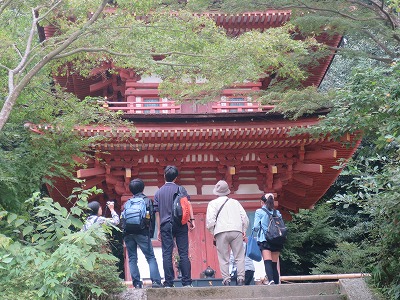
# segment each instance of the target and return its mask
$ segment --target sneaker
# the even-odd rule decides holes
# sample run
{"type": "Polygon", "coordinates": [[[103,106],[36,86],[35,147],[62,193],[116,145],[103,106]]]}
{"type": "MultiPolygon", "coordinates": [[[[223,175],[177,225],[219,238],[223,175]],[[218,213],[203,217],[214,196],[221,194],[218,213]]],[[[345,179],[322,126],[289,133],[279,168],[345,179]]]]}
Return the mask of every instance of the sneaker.
{"type": "Polygon", "coordinates": [[[237,286],[243,286],[244,284],[244,279],[238,279],[237,282],[237,286]]]}
{"type": "Polygon", "coordinates": [[[263,284],[266,285],[274,285],[275,284],[273,280],[270,281],[266,280],[265,280],[263,284]]]}
{"type": "Polygon", "coordinates": [[[226,286],[230,286],[230,282],[231,284],[230,280],[227,280],[223,282],[223,285],[226,286]]]}
{"type": "Polygon", "coordinates": [[[164,288],[171,288],[176,287],[172,284],[173,285],[169,285],[164,282],[163,285],[164,288]]]}
{"type": "Polygon", "coordinates": [[[142,288],[142,284],[140,283],[136,283],[135,285],[134,283],[134,288],[137,289],[141,289],[142,288]]]}
{"type": "Polygon", "coordinates": [[[161,282],[159,282],[153,281],[152,284],[152,288],[161,288],[162,287],[161,282]]]}

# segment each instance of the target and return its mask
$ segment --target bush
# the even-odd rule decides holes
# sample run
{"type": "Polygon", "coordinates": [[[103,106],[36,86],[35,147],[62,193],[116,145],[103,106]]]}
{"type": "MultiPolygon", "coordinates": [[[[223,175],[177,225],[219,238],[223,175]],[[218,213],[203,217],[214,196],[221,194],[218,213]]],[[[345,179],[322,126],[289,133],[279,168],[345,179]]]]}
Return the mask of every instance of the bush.
{"type": "Polygon", "coordinates": [[[122,292],[125,287],[118,275],[116,264],[117,260],[109,251],[107,235],[111,230],[109,226],[93,226],[85,232],[80,230],[83,224],[80,219],[83,213],[83,208],[87,206],[87,193],[83,193],[78,196],[75,204],[72,210],[74,214],[68,212],[50,198],[42,198],[39,194],[35,194],[25,204],[30,216],[19,216],[5,212],[0,213],[1,227],[8,229],[0,234],[0,299],[107,299],[113,294],[122,292]]]}

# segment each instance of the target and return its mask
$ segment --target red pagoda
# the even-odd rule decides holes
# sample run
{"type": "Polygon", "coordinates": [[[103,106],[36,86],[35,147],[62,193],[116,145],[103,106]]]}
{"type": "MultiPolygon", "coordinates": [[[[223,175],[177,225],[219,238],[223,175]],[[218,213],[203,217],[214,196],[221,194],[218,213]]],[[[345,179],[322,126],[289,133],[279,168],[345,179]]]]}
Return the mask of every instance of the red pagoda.
{"type": "MultiPolygon", "coordinates": [[[[223,90],[215,101],[205,104],[187,102],[180,104],[160,96],[158,91],[159,79],[155,77],[140,78],[132,69],[119,69],[106,77],[95,74],[87,79],[78,75],[58,76],[54,78],[62,87],[82,99],[86,96],[100,96],[106,99],[104,105],[110,109],[123,111],[125,118],[134,122],[136,129],[135,138],[123,143],[113,140],[93,145],[93,150],[99,158],[90,162],[86,169],[77,170],[77,178],[85,179],[84,188],[96,186],[105,192],[97,200],[104,205],[107,200],[115,200],[117,210],[121,209],[125,201],[131,196],[128,185],[133,178],[142,178],[146,185],[145,194],[152,197],[157,189],[164,184],[163,170],[166,165],[176,165],[180,172],[177,183],[183,185],[189,192],[194,210],[196,222],[196,230],[190,233],[190,258],[192,262],[192,278],[199,278],[202,271],[211,266],[219,272],[216,252],[211,235],[205,230],[205,214],[208,202],[216,197],[212,194],[212,189],[218,180],[224,179],[229,183],[232,192],[231,197],[239,200],[247,211],[251,222],[256,209],[260,207],[260,198],[263,193],[272,192],[276,197],[276,206],[286,218],[302,209],[310,209],[325,193],[341,172],[331,167],[338,165],[338,159],[349,160],[359,143],[355,142],[353,147],[344,147],[342,143],[333,140],[328,136],[315,138],[305,134],[292,136],[288,133],[294,128],[306,128],[318,123],[319,114],[312,115],[295,120],[288,120],[278,113],[266,114],[273,108],[248,100],[247,93],[267,88],[272,78],[264,79],[223,90]]],[[[254,29],[262,30],[281,25],[289,20],[291,11],[268,11],[234,15],[207,14],[230,34],[235,35],[254,29]]],[[[303,86],[319,86],[333,58],[333,53],[319,61],[319,65],[310,69],[310,75],[303,86]]],[[[52,198],[68,206],[63,195],[69,195],[76,183],[63,179],[55,179],[56,190],[49,187],[52,198]]],[[[108,135],[110,128],[97,126],[77,127],[81,135],[88,138],[95,134],[108,135]]],[[[318,41],[334,47],[339,45],[341,36],[319,35],[318,41]]],[[[350,132],[343,140],[350,142],[355,138],[350,132]]],[[[160,247],[158,241],[153,240],[154,247],[160,247]]],[[[122,134],[126,128],[119,128],[122,134]]],[[[129,272],[125,274],[129,280],[129,272]]],[[[46,34],[53,34],[47,30],[46,34]]]]}

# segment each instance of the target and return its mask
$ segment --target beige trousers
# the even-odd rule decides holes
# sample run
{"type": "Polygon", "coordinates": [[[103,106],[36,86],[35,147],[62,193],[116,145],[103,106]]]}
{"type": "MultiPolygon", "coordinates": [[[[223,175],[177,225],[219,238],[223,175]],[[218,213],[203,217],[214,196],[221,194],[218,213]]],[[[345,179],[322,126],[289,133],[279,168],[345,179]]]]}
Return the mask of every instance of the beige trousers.
{"type": "Polygon", "coordinates": [[[215,236],[216,242],[217,253],[220,267],[221,274],[223,279],[223,283],[230,280],[229,267],[230,253],[231,248],[233,253],[233,254],[237,268],[237,279],[245,279],[245,249],[243,243],[243,236],[242,232],[234,231],[228,231],[219,233],[215,236]]]}

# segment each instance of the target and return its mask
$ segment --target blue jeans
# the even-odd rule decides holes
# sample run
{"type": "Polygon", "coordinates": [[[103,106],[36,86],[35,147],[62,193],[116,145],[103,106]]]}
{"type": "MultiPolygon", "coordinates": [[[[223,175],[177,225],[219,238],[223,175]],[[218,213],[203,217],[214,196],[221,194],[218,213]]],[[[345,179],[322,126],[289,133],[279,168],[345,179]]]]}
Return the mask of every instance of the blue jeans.
{"type": "Polygon", "coordinates": [[[139,234],[130,234],[123,237],[127,248],[129,260],[129,266],[132,279],[132,283],[135,287],[136,284],[142,284],[140,274],[137,263],[138,259],[137,252],[137,246],[139,246],[147,261],[149,265],[151,281],[154,282],[161,283],[161,278],[158,267],[157,261],[155,257],[154,252],[152,245],[151,240],[148,236],[139,234]]]}
{"type": "Polygon", "coordinates": [[[188,256],[189,241],[188,240],[188,226],[184,225],[182,226],[168,222],[160,225],[161,238],[162,246],[163,264],[165,279],[164,285],[168,286],[172,286],[175,276],[172,260],[172,256],[174,245],[174,238],[175,238],[179,256],[179,265],[182,275],[181,281],[183,286],[189,285],[192,283],[191,274],[191,263],[188,256]]]}

